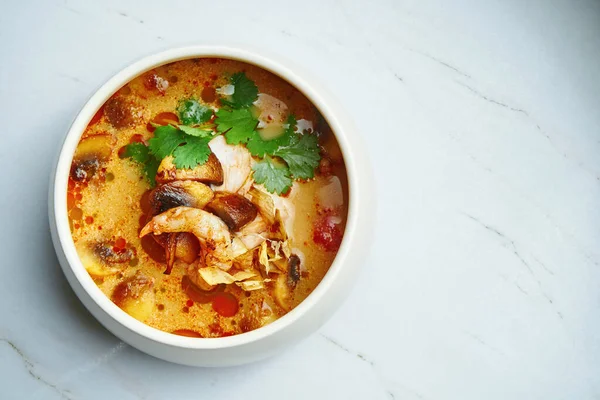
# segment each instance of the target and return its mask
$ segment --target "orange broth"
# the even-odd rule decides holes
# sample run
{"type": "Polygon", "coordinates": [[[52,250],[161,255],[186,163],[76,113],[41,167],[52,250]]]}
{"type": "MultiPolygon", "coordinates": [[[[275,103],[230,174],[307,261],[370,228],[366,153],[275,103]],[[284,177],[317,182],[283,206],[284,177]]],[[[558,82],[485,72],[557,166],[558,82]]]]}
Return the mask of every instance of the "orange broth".
{"type": "MultiPolygon", "coordinates": [[[[334,260],[345,227],[348,199],[347,181],[343,157],[333,134],[316,108],[301,92],[279,77],[258,67],[237,61],[222,59],[201,58],[180,61],[158,67],[133,79],[108,100],[96,114],[83,134],[74,157],[67,194],[67,201],[72,237],[82,262],[102,292],[129,314],[150,326],[171,333],[194,337],[220,337],[243,333],[264,326],[287,313],[305,299],[317,286],[334,260]],[[128,158],[123,158],[125,146],[132,142],[147,143],[154,135],[152,122],[162,125],[179,122],[177,110],[182,99],[193,98],[214,110],[221,108],[219,93],[230,83],[229,78],[236,72],[244,72],[256,85],[260,94],[267,94],[286,104],[288,115],[293,114],[297,120],[312,121],[312,129],[306,133],[317,135],[322,157],[314,178],[295,182],[290,191],[278,198],[293,205],[293,224],[287,235],[287,244],[296,258],[282,256],[277,268],[269,271],[259,262],[260,247],[248,249],[245,269],[253,271],[262,288],[255,290],[246,290],[236,283],[214,285],[209,289],[199,287],[188,275],[188,267],[199,261],[176,259],[170,274],[165,274],[166,249],[150,235],[140,239],[140,230],[152,216],[148,216],[148,194],[152,188],[140,165],[128,158]]],[[[190,244],[194,252],[204,254],[212,250],[201,241],[190,244]]],[[[240,190],[241,195],[252,201],[252,197],[240,190]]],[[[235,262],[232,271],[242,270],[235,262]]]]}

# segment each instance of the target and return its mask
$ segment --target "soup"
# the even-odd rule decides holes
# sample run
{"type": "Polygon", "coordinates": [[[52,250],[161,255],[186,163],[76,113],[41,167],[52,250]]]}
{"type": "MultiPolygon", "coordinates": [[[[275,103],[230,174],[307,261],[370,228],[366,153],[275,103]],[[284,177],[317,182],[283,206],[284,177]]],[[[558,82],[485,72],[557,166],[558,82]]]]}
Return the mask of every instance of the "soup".
{"type": "Polygon", "coordinates": [[[317,109],[300,91],[268,71],[235,60],[202,58],[173,62],[142,74],[121,88],[100,108],[83,133],[73,157],[67,193],[67,204],[72,237],[82,263],[101,291],[127,313],[150,326],[174,334],[196,337],[222,337],[248,332],[270,323],[292,310],[312,292],[328,270],[341,243],[346,221],[348,194],[344,160],[333,133],[317,109]]]}

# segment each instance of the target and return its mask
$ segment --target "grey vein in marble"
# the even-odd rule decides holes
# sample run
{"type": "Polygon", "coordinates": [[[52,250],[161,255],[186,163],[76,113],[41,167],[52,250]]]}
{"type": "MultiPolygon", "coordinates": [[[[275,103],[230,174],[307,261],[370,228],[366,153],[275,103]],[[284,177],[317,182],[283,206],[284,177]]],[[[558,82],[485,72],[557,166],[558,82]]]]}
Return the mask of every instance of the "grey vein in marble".
{"type": "MultiPolygon", "coordinates": [[[[535,274],[529,263],[524,258],[518,249],[514,241],[495,228],[486,224],[473,216],[466,213],[462,213],[467,217],[476,222],[487,230],[500,237],[510,245],[509,251],[510,249],[513,253],[520,261],[524,265],[539,288],[541,293],[559,318],[563,321],[564,317],[563,314],[559,311],[554,303],[544,290],[544,288],[539,278],[535,274]]],[[[523,293],[527,293],[515,282],[515,284],[523,293]]]]}
{"type": "Polygon", "coordinates": [[[35,371],[35,363],[28,358],[25,354],[15,343],[8,339],[4,338],[0,338],[0,341],[6,343],[21,359],[26,369],[30,376],[44,385],[50,388],[61,396],[61,398],[69,400],[73,399],[72,395],[68,390],[62,389],[45,379],[40,374],[35,371]]]}
{"type": "MultiPolygon", "coordinates": [[[[529,116],[529,113],[523,109],[514,107],[507,104],[494,99],[487,96],[470,86],[462,82],[455,80],[456,83],[464,87],[477,96],[486,101],[491,103],[508,109],[512,111],[524,114],[525,116],[529,116]]],[[[539,125],[538,128],[539,130],[539,125]]]]}

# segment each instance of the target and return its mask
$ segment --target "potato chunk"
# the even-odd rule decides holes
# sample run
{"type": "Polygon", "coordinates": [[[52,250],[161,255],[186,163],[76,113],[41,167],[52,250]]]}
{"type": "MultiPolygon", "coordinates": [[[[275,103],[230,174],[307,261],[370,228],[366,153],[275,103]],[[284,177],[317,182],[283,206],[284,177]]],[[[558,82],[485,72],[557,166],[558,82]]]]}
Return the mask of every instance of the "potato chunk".
{"type": "Polygon", "coordinates": [[[237,231],[245,225],[256,218],[258,211],[255,205],[243,196],[234,193],[224,192],[216,192],[215,197],[211,202],[206,205],[206,210],[216,215],[223,220],[228,227],[233,231],[237,231]]]}
{"type": "Polygon", "coordinates": [[[157,171],[156,180],[159,183],[165,183],[177,180],[190,180],[219,185],[223,183],[223,170],[221,164],[215,155],[212,152],[205,164],[199,165],[192,169],[177,169],[173,162],[173,156],[166,156],[161,162],[157,171]]]}

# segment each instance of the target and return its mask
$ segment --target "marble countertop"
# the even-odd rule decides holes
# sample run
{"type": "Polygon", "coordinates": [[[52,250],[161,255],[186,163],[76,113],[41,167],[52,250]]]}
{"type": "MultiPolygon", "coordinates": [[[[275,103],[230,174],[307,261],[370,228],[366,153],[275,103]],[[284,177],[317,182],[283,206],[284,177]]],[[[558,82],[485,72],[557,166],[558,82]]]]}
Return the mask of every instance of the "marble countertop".
{"type": "Polygon", "coordinates": [[[5,3],[0,18],[0,111],[2,125],[0,206],[2,265],[0,289],[0,399],[404,399],[411,400],[472,399],[600,399],[600,57],[600,3],[591,0],[385,1],[368,2],[308,0],[286,6],[280,1],[109,1],[40,0],[5,3]],[[48,175],[55,152],[73,117],[95,89],[120,68],[145,55],[178,45],[225,42],[263,47],[284,56],[320,77],[354,116],[374,164],[378,194],[377,225],[371,256],[349,300],[319,332],[277,357],[252,365],[223,369],[198,369],[161,362],[123,344],[98,324],[76,299],[62,274],[52,248],[47,219],[48,175]]]}

